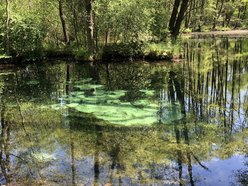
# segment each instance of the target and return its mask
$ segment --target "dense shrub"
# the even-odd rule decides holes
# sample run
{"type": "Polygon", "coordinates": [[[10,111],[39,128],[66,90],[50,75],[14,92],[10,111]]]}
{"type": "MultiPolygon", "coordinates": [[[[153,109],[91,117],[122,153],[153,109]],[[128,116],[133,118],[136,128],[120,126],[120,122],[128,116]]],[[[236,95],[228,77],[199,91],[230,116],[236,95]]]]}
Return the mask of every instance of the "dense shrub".
{"type": "Polygon", "coordinates": [[[107,46],[106,45],[103,49],[102,59],[115,59],[132,58],[138,58],[143,57],[144,44],[141,42],[134,42],[126,44],[122,43],[114,44],[107,46]]]}
{"type": "Polygon", "coordinates": [[[12,18],[10,24],[10,34],[9,32],[10,40],[10,44],[11,54],[18,57],[19,56],[23,56],[38,57],[41,55],[42,51],[42,44],[44,36],[43,30],[41,25],[35,20],[31,18],[27,17],[26,18],[20,19],[16,18],[12,18]]]}

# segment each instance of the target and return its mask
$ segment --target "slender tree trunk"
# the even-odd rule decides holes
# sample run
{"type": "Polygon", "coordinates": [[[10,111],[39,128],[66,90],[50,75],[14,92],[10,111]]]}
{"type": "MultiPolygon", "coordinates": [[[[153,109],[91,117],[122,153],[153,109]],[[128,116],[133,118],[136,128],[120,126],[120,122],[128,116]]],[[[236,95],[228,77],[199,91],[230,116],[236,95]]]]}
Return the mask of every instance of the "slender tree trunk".
{"type": "Polygon", "coordinates": [[[64,38],[64,42],[67,44],[69,44],[69,38],[66,26],[64,13],[63,12],[63,8],[62,4],[63,6],[62,0],[59,0],[59,14],[62,26],[64,38]]]}
{"type": "Polygon", "coordinates": [[[242,19],[241,17],[242,22],[244,20],[246,16],[246,12],[248,3],[245,3],[243,14],[242,19]]]}
{"type": "Polygon", "coordinates": [[[201,32],[202,28],[202,27],[204,24],[204,19],[203,18],[205,14],[205,0],[202,0],[201,3],[200,1],[198,6],[200,7],[199,10],[200,17],[199,20],[198,27],[197,31],[201,32]]]}
{"type": "Polygon", "coordinates": [[[186,11],[188,7],[189,0],[175,0],[172,13],[171,16],[169,25],[169,29],[171,33],[172,39],[175,40],[179,34],[179,33],[183,19],[184,19],[186,11]],[[179,9],[180,6],[180,11],[179,9]]]}
{"type": "Polygon", "coordinates": [[[178,11],[180,4],[181,0],[175,0],[173,7],[173,9],[170,19],[169,26],[169,30],[172,32],[173,29],[177,18],[178,11]]]}
{"type": "Polygon", "coordinates": [[[73,0],[71,0],[70,2],[71,4],[71,8],[70,6],[72,13],[73,11],[73,23],[75,38],[78,46],[79,43],[78,34],[78,26],[77,17],[75,3],[74,5],[73,0]]]}
{"type": "MultiPolygon", "coordinates": [[[[240,20],[242,7],[240,6],[239,5],[238,12],[238,17],[237,15],[238,20],[240,20]]],[[[238,27],[238,22],[236,22],[234,28],[234,29],[238,27]]]]}
{"type": "MultiPolygon", "coordinates": [[[[212,29],[214,30],[216,27],[216,22],[218,22],[218,20],[220,17],[224,3],[224,0],[221,0],[220,4],[221,2],[219,10],[216,16],[216,18],[214,18],[214,21],[212,29]]],[[[217,10],[218,8],[219,0],[217,0],[216,7],[217,10]]]]}
{"type": "Polygon", "coordinates": [[[108,29],[105,33],[105,46],[109,45],[108,44],[109,32],[109,31],[108,29]]]}
{"type": "Polygon", "coordinates": [[[6,54],[9,55],[10,51],[10,42],[9,39],[10,41],[9,36],[9,1],[8,0],[4,1],[6,2],[6,54]]]}
{"type": "Polygon", "coordinates": [[[95,13],[93,11],[93,15],[94,29],[93,27],[94,32],[93,37],[94,35],[94,40],[93,45],[94,43],[94,49],[95,51],[93,52],[96,52],[98,48],[98,30],[99,30],[97,26],[96,17],[95,13]]]}
{"type": "Polygon", "coordinates": [[[87,29],[86,27],[87,35],[87,46],[90,53],[94,55],[95,54],[94,41],[94,26],[93,9],[93,0],[85,0],[86,16],[86,21],[87,29]]]}
{"type": "Polygon", "coordinates": [[[191,0],[188,13],[185,17],[186,17],[185,22],[185,28],[189,28],[191,18],[192,14],[192,10],[193,4],[191,0]]]}
{"type": "Polygon", "coordinates": [[[178,14],[176,22],[172,31],[172,36],[174,36],[176,38],[179,34],[179,33],[181,26],[182,22],[184,18],[185,13],[187,9],[189,0],[183,0],[181,6],[180,10],[178,14]]]}

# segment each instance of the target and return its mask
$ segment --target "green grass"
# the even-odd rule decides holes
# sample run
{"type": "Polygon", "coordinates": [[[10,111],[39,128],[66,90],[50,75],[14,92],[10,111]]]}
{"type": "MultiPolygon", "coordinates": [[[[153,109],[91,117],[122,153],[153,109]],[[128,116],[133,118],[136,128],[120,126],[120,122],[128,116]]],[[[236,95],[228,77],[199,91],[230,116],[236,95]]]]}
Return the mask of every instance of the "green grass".
{"type": "Polygon", "coordinates": [[[144,50],[144,55],[149,59],[170,59],[175,55],[181,54],[180,53],[180,47],[179,43],[175,44],[170,43],[172,42],[168,42],[166,43],[151,43],[147,44],[144,50]]]}

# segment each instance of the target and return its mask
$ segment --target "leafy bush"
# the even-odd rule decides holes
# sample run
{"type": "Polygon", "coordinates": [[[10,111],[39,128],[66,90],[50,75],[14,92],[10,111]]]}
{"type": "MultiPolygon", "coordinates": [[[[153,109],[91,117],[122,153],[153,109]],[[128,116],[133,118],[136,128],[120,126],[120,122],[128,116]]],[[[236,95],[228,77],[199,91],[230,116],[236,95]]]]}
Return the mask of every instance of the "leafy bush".
{"type": "Polygon", "coordinates": [[[138,58],[143,56],[144,44],[141,42],[133,42],[126,44],[122,43],[118,43],[107,46],[106,45],[103,49],[102,59],[115,59],[132,58],[138,58]]]}
{"type": "Polygon", "coordinates": [[[61,48],[49,47],[45,49],[45,56],[48,58],[72,58],[74,56],[72,51],[69,49],[61,48]]]}
{"type": "Polygon", "coordinates": [[[164,60],[168,59],[168,60],[172,58],[171,48],[170,47],[169,48],[167,44],[163,43],[150,43],[152,44],[147,44],[146,49],[145,47],[144,54],[146,59],[159,59],[164,60]]]}
{"type": "Polygon", "coordinates": [[[76,60],[92,61],[93,59],[93,55],[83,47],[81,47],[73,50],[73,54],[76,60]]]}
{"type": "Polygon", "coordinates": [[[41,55],[42,49],[42,44],[44,36],[44,34],[42,31],[42,27],[37,20],[27,17],[26,17],[22,19],[18,18],[12,18],[10,24],[10,42],[11,54],[17,56],[28,56],[32,58],[33,57],[38,57],[41,55]]]}

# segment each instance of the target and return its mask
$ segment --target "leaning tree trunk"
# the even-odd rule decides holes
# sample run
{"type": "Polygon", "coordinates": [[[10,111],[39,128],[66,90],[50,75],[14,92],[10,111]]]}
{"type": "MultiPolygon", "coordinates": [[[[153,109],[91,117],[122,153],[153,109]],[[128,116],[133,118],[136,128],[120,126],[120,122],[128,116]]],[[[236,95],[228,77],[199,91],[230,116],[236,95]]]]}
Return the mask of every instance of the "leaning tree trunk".
{"type": "Polygon", "coordinates": [[[174,2],[173,9],[170,20],[169,24],[169,28],[171,35],[173,41],[175,41],[179,33],[181,26],[183,19],[184,21],[185,14],[187,10],[188,6],[188,4],[190,0],[175,0],[174,2]]]}
{"type": "Polygon", "coordinates": [[[183,0],[181,5],[180,10],[178,14],[177,19],[173,28],[171,31],[172,36],[175,38],[178,36],[180,31],[181,25],[185,16],[185,12],[186,12],[188,6],[189,0],[183,0]]]}
{"type": "Polygon", "coordinates": [[[10,41],[9,36],[9,1],[8,0],[4,1],[6,2],[6,9],[5,7],[6,15],[6,54],[9,55],[10,51],[10,43],[9,39],[10,41]]]}
{"type": "Polygon", "coordinates": [[[89,52],[93,55],[95,54],[94,39],[94,26],[93,9],[93,0],[85,0],[86,16],[86,25],[87,29],[86,27],[87,37],[87,45],[89,52]]]}
{"type": "Polygon", "coordinates": [[[62,26],[64,38],[64,42],[67,44],[69,44],[69,38],[66,26],[65,17],[63,12],[63,8],[62,4],[63,6],[62,0],[59,0],[59,14],[62,26]]]}
{"type": "Polygon", "coordinates": [[[169,26],[169,30],[172,31],[174,27],[177,17],[178,11],[180,4],[181,0],[175,0],[173,7],[173,9],[170,19],[169,26]]]}
{"type": "Polygon", "coordinates": [[[216,11],[217,9],[218,10],[217,14],[215,18],[214,17],[214,21],[213,25],[212,30],[215,30],[216,29],[216,25],[218,21],[219,17],[220,18],[224,3],[224,0],[222,0],[220,1],[222,2],[217,1],[216,6],[216,11]],[[218,8],[219,2],[220,4],[221,2],[220,6],[219,11],[218,8]]]}

